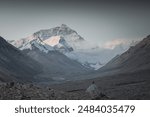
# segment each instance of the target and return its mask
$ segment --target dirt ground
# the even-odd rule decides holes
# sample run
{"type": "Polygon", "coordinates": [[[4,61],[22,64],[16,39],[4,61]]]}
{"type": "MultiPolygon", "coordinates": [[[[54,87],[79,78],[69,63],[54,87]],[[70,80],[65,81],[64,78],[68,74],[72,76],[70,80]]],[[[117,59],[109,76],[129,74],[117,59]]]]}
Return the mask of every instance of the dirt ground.
{"type": "Polygon", "coordinates": [[[64,83],[64,84],[51,85],[50,87],[56,90],[61,90],[70,93],[75,93],[78,97],[79,95],[79,99],[90,99],[90,97],[85,92],[88,87],[92,82],[93,81],[95,81],[95,83],[98,87],[100,91],[101,92],[107,96],[109,98],[100,98],[103,99],[109,99],[116,100],[114,99],[124,100],[129,99],[134,100],[143,99],[145,100],[150,99],[150,72],[148,71],[142,71],[140,72],[124,74],[120,74],[106,77],[100,77],[92,79],[86,80],[77,81],[64,83]]]}
{"type": "Polygon", "coordinates": [[[65,83],[49,85],[41,85],[33,84],[11,83],[1,83],[0,86],[0,99],[5,100],[9,99],[10,100],[42,100],[90,100],[92,99],[88,93],[86,93],[86,89],[91,85],[92,81],[94,81],[102,95],[98,98],[96,99],[103,100],[128,100],[126,99],[135,100],[142,100],[140,99],[149,100],[150,98],[150,72],[148,71],[141,71],[141,72],[121,74],[111,76],[103,77],[99,77],[91,79],[85,80],[69,81],[65,83]]]}

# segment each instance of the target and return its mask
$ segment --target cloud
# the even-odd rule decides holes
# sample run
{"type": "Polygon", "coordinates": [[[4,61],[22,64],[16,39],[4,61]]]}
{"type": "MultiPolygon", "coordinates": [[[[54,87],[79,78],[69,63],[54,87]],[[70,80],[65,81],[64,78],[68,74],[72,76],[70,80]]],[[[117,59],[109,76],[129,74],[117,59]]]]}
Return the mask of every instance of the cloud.
{"type": "Polygon", "coordinates": [[[128,45],[129,43],[129,41],[124,39],[113,39],[115,40],[111,40],[107,42],[102,45],[102,48],[109,49],[113,49],[117,46],[122,44],[123,45],[128,45]]]}

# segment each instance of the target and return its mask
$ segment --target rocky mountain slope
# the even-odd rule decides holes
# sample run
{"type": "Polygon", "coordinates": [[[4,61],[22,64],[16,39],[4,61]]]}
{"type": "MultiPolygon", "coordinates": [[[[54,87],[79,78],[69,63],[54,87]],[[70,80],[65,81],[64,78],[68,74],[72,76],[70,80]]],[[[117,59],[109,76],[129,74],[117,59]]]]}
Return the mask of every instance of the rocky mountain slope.
{"type": "Polygon", "coordinates": [[[40,43],[37,42],[41,40],[31,40],[32,50],[26,49],[21,51],[8,43],[2,38],[0,40],[0,71],[1,81],[11,81],[15,80],[16,81],[17,79],[23,82],[24,81],[28,81],[28,80],[32,81],[41,82],[50,82],[54,81],[59,82],[67,80],[72,80],[75,78],[74,77],[89,71],[89,70],[76,61],[70,59],[63,54],[46,45],[43,46],[43,43],[38,44],[40,43]]]}
{"type": "Polygon", "coordinates": [[[1,36],[0,39],[0,81],[23,81],[21,82],[28,81],[32,81],[36,80],[34,78],[35,75],[40,73],[41,71],[40,67],[41,67],[38,63],[26,55],[21,52],[21,51],[14,47],[10,44],[5,41],[1,36]]]}
{"type": "Polygon", "coordinates": [[[125,52],[119,56],[117,56],[114,58],[103,67],[100,69],[98,70],[102,72],[106,71],[110,71],[108,72],[112,71],[120,73],[121,72],[133,72],[137,71],[146,70],[150,69],[150,36],[148,36],[145,38],[140,42],[134,46],[131,47],[125,52]]]}
{"type": "Polygon", "coordinates": [[[76,61],[72,60],[71,59],[67,57],[63,54],[57,51],[50,51],[47,53],[42,52],[37,48],[36,47],[32,50],[28,51],[22,51],[36,61],[42,66],[43,70],[42,74],[40,74],[37,78],[43,79],[47,79],[57,81],[74,80],[74,76],[79,76],[77,75],[83,74],[89,71],[90,70],[86,68],[76,61]]]}

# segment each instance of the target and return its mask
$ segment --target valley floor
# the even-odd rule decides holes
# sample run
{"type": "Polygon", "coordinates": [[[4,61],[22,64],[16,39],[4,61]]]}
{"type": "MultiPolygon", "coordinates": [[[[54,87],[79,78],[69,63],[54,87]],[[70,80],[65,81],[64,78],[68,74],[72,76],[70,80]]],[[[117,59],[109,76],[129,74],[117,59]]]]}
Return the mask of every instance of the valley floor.
{"type": "Polygon", "coordinates": [[[96,78],[87,80],[69,81],[65,83],[46,86],[36,85],[31,84],[11,83],[1,83],[0,86],[0,99],[8,100],[6,99],[14,100],[18,99],[20,100],[27,99],[36,100],[34,99],[59,100],[63,100],[61,99],[68,100],[84,100],[91,99],[91,98],[86,92],[86,90],[94,79],[95,83],[98,87],[101,92],[107,96],[101,97],[98,99],[108,99],[112,100],[119,99],[146,99],[150,99],[150,72],[148,71],[142,71],[142,72],[123,74],[96,78]]]}

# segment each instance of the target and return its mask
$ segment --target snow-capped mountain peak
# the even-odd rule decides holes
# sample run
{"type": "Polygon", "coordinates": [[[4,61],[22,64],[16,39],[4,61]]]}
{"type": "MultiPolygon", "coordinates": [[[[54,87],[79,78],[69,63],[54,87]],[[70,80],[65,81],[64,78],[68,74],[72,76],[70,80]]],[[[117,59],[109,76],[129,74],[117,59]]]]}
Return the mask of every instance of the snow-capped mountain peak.
{"type": "Polygon", "coordinates": [[[46,40],[54,36],[59,36],[63,37],[70,46],[75,49],[76,47],[76,43],[82,41],[84,41],[84,39],[74,30],[68,27],[67,25],[63,24],[61,26],[52,28],[50,29],[41,30],[33,34],[35,36],[33,37],[38,37],[42,39],[42,40],[46,40]]]}
{"type": "MultiPolygon", "coordinates": [[[[37,43],[47,46],[48,48],[53,48],[55,50],[57,50],[63,53],[69,52],[74,50],[74,49],[78,48],[79,43],[84,40],[79,34],[78,36],[78,33],[67,26],[68,25],[62,24],[61,26],[52,28],[50,29],[41,30],[26,38],[20,39],[21,40],[10,41],[11,44],[15,46],[21,50],[30,49],[31,51],[32,47],[31,43],[34,39],[34,43],[36,40],[36,44],[33,45],[37,45],[37,43]],[[48,47],[49,45],[50,47],[48,47]],[[39,40],[41,41],[38,41],[39,40]]],[[[51,52],[52,49],[51,49],[50,49],[51,52]]]]}
{"type": "Polygon", "coordinates": [[[44,43],[52,47],[56,50],[63,53],[69,52],[74,50],[73,49],[66,41],[63,37],[59,36],[54,36],[50,37],[50,38],[43,41],[44,43]]]}
{"type": "Polygon", "coordinates": [[[53,47],[54,46],[60,43],[62,40],[61,36],[51,36],[53,37],[48,38],[50,39],[44,40],[44,44],[45,43],[53,47]]]}
{"type": "Polygon", "coordinates": [[[45,43],[40,39],[34,39],[36,40],[32,40],[30,43],[30,44],[33,50],[33,48],[36,48],[43,52],[48,53],[50,51],[54,51],[54,49],[49,45],[45,43]]]}
{"type": "Polygon", "coordinates": [[[117,53],[121,54],[116,50],[120,50],[122,49],[122,45],[121,45],[116,48],[116,45],[118,45],[123,42],[121,41],[112,41],[105,46],[112,47],[112,49],[104,49],[98,48],[93,45],[92,44],[92,48],[90,48],[88,47],[91,47],[89,43],[82,38],[77,32],[66,25],[64,24],[63,24],[60,26],[49,29],[41,30],[34,33],[30,36],[26,38],[15,41],[11,41],[10,43],[15,46],[21,50],[25,50],[27,49],[32,50],[36,48],[43,52],[47,53],[50,51],[58,51],[62,53],[71,59],[75,60],[79,62],[83,65],[94,68],[95,70],[101,67],[107,63],[111,58],[112,57],[116,56],[116,53],[119,54],[117,53]],[[91,49],[93,48],[94,47],[94,49],[91,49]]]}

